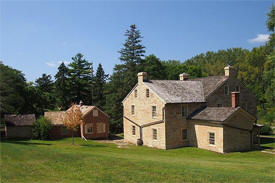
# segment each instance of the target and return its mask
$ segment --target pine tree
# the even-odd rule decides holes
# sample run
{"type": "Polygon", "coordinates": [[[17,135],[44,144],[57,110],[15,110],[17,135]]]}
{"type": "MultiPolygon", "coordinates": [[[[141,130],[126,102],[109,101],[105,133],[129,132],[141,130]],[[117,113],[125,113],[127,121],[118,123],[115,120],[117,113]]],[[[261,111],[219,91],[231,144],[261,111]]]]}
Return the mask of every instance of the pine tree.
{"type": "Polygon", "coordinates": [[[58,68],[58,71],[56,75],[55,76],[56,81],[55,82],[57,98],[58,98],[58,103],[59,107],[64,110],[68,108],[70,104],[70,91],[68,87],[69,87],[69,81],[68,77],[69,75],[69,71],[65,64],[62,62],[58,68]]]}
{"type": "Polygon", "coordinates": [[[122,105],[121,103],[122,101],[134,86],[137,82],[137,74],[139,71],[143,71],[144,65],[144,59],[143,59],[145,51],[145,47],[141,44],[142,38],[140,32],[135,25],[131,25],[129,30],[126,31],[125,35],[127,38],[123,45],[124,47],[118,52],[121,54],[120,59],[122,63],[115,66],[113,75],[110,77],[110,81],[107,85],[105,91],[107,96],[106,101],[105,111],[109,114],[110,118],[110,131],[118,133],[122,131],[122,122],[123,116],[122,105]]]}
{"type": "Polygon", "coordinates": [[[54,84],[52,80],[51,75],[43,74],[42,73],[42,77],[38,78],[35,82],[35,86],[37,87],[39,94],[39,96],[37,96],[41,99],[38,102],[39,110],[38,110],[40,114],[45,111],[48,110],[52,110],[56,108],[56,97],[54,91],[54,84]]]}
{"type": "Polygon", "coordinates": [[[127,93],[133,86],[134,86],[137,81],[137,77],[136,76],[139,71],[143,71],[144,67],[144,61],[145,47],[141,44],[143,36],[142,38],[140,31],[137,29],[135,24],[134,24],[130,26],[130,30],[127,30],[125,34],[124,34],[127,38],[124,43],[122,49],[118,52],[121,54],[120,59],[122,63],[122,68],[125,72],[125,83],[127,87],[125,89],[127,93]]]}
{"type": "Polygon", "coordinates": [[[106,80],[108,77],[107,73],[106,75],[101,64],[99,64],[97,69],[95,79],[94,77],[94,82],[93,89],[94,87],[93,96],[93,105],[95,105],[102,109],[105,105],[106,103],[106,99],[104,94],[104,90],[106,82],[106,80]]]}
{"type": "Polygon", "coordinates": [[[73,62],[69,64],[69,78],[70,84],[69,88],[71,92],[72,101],[77,103],[81,100],[86,104],[91,104],[91,102],[89,99],[91,95],[92,92],[91,87],[91,83],[92,79],[91,72],[92,63],[91,63],[84,59],[82,54],[78,53],[75,57],[72,58],[73,62]]]}

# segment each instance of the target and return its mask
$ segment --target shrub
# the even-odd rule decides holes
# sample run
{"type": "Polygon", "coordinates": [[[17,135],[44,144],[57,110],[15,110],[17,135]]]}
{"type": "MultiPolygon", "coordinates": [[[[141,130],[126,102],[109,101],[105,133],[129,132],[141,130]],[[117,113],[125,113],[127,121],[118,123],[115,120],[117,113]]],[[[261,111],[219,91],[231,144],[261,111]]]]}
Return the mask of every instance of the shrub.
{"type": "Polygon", "coordinates": [[[260,134],[263,135],[268,135],[272,134],[272,130],[270,126],[266,124],[264,124],[264,125],[260,130],[260,134]]]}
{"type": "Polygon", "coordinates": [[[49,121],[51,120],[49,120],[44,117],[41,117],[35,121],[33,127],[33,138],[38,139],[43,139],[41,140],[48,139],[50,138],[50,133],[52,126],[51,122],[49,121]]]}

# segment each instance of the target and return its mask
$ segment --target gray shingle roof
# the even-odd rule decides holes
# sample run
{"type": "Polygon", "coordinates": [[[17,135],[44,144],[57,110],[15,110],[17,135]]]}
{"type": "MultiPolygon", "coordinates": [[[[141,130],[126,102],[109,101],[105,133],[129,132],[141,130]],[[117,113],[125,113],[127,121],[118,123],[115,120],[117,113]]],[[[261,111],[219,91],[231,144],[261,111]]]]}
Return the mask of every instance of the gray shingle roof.
{"type": "Polygon", "coordinates": [[[219,87],[222,83],[228,79],[228,77],[226,76],[208,76],[210,77],[205,77],[192,79],[192,81],[201,81],[203,86],[204,96],[206,97],[219,87]]]}
{"type": "Polygon", "coordinates": [[[4,118],[7,123],[11,125],[18,126],[32,126],[36,119],[34,114],[27,114],[25,115],[4,115],[4,118]]]}
{"type": "Polygon", "coordinates": [[[189,81],[169,80],[151,80],[143,83],[146,85],[152,90],[161,98],[167,103],[181,103],[200,102],[205,102],[205,101],[202,82],[198,81],[189,81]]]}
{"type": "Polygon", "coordinates": [[[197,120],[217,121],[222,122],[226,120],[229,117],[235,112],[241,108],[239,107],[235,108],[229,107],[206,107],[206,108],[200,111],[195,114],[194,114],[189,118],[197,120]]]}

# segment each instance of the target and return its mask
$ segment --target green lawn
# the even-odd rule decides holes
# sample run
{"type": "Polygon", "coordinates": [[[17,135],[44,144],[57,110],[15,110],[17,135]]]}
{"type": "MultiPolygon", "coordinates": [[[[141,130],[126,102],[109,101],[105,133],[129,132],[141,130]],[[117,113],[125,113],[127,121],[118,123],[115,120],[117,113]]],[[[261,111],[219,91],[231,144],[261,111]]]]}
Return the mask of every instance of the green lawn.
{"type": "MultiPolygon", "coordinates": [[[[71,145],[71,138],[53,141],[41,141],[37,140],[21,141],[5,141],[1,142],[1,151],[0,174],[2,183],[9,182],[15,183],[20,182],[112,182],[204,182],[275,182],[275,155],[265,153],[258,151],[239,153],[220,154],[208,151],[190,147],[182,148],[171,150],[161,150],[144,147],[130,146],[127,148],[118,148],[113,144],[98,143],[93,141],[84,141],[80,139],[76,139],[76,145],[71,145]]],[[[274,147],[274,142],[266,142],[265,147],[274,147]]]]}

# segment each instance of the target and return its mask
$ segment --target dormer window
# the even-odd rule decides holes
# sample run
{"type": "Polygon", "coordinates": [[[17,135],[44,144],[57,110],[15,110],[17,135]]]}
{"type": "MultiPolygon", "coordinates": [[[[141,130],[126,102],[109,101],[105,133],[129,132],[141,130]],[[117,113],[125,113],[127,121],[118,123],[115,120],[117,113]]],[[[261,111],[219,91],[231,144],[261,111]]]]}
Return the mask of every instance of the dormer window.
{"type": "Polygon", "coordinates": [[[224,93],[225,95],[229,95],[229,87],[230,86],[226,85],[224,87],[224,93]]]}
{"type": "Polygon", "coordinates": [[[146,97],[149,98],[149,89],[146,89],[146,97]]]}
{"type": "Polygon", "coordinates": [[[135,90],[134,93],[135,99],[137,96],[137,90],[135,90]]]}

